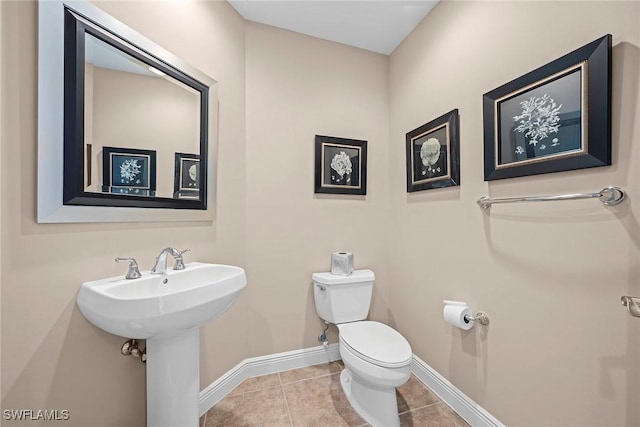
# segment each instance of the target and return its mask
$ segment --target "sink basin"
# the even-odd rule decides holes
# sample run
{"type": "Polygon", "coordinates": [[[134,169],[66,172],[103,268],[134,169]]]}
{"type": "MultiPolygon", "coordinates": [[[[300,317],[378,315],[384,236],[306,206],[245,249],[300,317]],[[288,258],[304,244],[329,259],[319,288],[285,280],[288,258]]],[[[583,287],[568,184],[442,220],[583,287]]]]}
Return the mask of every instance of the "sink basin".
{"type": "Polygon", "coordinates": [[[147,339],[162,335],[167,335],[198,327],[219,316],[234,304],[242,290],[246,285],[246,275],[242,268],[234,266],[193,262],[185,265],[185,270],[167,270],[166,274],[152,274],[144,271],[141,278],[128,280],[121,276],[82,283],[77,299],[77,303],[83,315],[92,323],[107,332],[129,338],[147,339]]]}

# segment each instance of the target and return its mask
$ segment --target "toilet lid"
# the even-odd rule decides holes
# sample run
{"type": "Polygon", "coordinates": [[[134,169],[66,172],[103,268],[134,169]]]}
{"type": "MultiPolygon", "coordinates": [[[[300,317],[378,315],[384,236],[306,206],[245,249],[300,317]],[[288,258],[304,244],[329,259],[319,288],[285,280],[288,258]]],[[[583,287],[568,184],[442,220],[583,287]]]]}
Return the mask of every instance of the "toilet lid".
{"type": "Polygon", "coordinates": [[[402,367],[407,365],[412,360],[412,350],[407,340],[398,332],[392,328],[384,324],[373,321],[360,321],[356,322],[348,323],[338,325],[339,329],[339,337],[340,341],[365,360],[376,365],[384,367],[402,367]]]}

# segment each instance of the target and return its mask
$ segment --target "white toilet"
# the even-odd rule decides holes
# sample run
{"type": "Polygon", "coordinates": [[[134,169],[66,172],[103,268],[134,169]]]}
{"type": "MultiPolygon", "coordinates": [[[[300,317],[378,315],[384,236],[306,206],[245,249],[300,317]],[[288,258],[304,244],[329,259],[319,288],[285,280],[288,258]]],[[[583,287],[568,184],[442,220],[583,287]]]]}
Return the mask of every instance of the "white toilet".
{"type": "Polygon", "coordinates": [[[373,321],[366,321],[369,309],[375,276],[372,270],[355,270],[350,276],[343,276],[326,273],[313,273],[315,307],[320,318],[337,326],[339,331],[339,349],[345,368],[341,374],[341,386],[351,405],[362,418],[374,427],[400,427],[395,389],[407,382],[411,372],[412,351],[408,342],[401,334],[385,324],[373,321]]]}

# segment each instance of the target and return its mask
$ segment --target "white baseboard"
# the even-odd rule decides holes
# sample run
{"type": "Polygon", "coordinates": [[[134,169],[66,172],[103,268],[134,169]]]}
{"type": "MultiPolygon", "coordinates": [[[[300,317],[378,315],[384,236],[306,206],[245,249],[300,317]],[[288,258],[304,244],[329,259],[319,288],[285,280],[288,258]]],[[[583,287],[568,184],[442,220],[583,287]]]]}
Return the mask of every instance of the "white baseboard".
{"type": "Polygon", "coordinates": [[[477,404],[451,383],[414,354],[412,365],[412,373],[440,397],[442,401],[449,406],[468,423],[473,427],[506,427],[502,423],[477,404]]]}
{"type": "Polygon", "coordinates": [[[330,344],[327,349],[321,346],[246,359],[233,368],[200,392],[199,400],[200,417],[246,379],[258,376],[316,365],[333,361],[340,360],[339,347],[338,343],[330,344]]]}
{"type": "MultiPolygon", "coordinates": [[[[340,359],[339,344],[334,342],[326,349],[321,346],[246,359],[233,368],[200,392],[199,399],[200,417],[246,379],[259,376],[326,363],[340,359]]],[[[505,427],[504,425],[467,396],[418,357],[413,354],[412,373],[440,397],[442,401],[449,406],[473,427],[505,427]]]]}

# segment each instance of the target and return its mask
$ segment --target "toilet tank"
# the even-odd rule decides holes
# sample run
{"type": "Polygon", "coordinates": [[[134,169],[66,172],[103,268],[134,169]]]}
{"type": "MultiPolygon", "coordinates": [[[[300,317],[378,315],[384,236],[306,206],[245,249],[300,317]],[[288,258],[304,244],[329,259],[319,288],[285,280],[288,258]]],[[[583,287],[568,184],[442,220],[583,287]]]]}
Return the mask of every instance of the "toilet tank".
{"type": "Polygon", "coordinates": [[[315,305],[319,317],[328,322],[335,324],[357,321],[366,319],[369,311],[375,274],[370,270],[355,270],[351,275],[347,276],[336,275],[326,272],[312,274],[315,305]]]}

